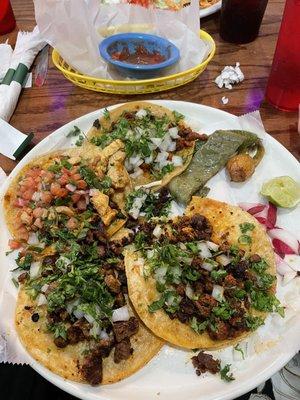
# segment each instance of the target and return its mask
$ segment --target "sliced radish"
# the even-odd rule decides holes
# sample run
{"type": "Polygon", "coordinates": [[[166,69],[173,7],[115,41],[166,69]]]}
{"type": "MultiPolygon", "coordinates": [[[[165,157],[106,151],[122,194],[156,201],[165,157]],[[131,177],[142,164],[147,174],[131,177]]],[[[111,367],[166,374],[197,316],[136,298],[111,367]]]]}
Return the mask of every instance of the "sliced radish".
{"type": "Polygon", "coordinates": [[[267,215],[267,219],[268,221],[272,226],[274,228],[276,224],[277,218],[277,207],[271,203],[269,202],[268,206],[267,215]]]}
{"type": "Polygon", "coordinates": [[[270,230],[269,229],[268,233],[271,239],[276,252],[280,254],[298,254],[299,252],[299,244],[297,239],[293,234],[288,231],[281,228],[275,228],[270,230]]]}
{"type": "Polygon", "coordinates": [[[283,276],[288,273],[292,271],[292,269],[286,261],[277,254],[275,252],[276,268],[277,272],[282,276],[283,276]]]}
{"type": "Polygon", "coordinates": [[[265,204],[257,203],[247,203],[243,202],[238,204],[240,208],[241,208],[245,211],[246,211],[252,215],[253,215],[260,212],[264,210],[266,206],[265,204]]]}
{"type": "Polygon", "coordinates": [[[294,255],[295,254],[291,255],[285,255],[284,260],[289,266],[291,268],[295,271],[300,272],[300,256],[298,255],[294,255]]]}
{"type": "Polygon", "coordinates": [[[286,273],[283,277],[282,281],[282,285],[284,286],[286,285],[290,282],[297,276],[297,272],[293,270],[291,270],[291,272],[286,273]]]}

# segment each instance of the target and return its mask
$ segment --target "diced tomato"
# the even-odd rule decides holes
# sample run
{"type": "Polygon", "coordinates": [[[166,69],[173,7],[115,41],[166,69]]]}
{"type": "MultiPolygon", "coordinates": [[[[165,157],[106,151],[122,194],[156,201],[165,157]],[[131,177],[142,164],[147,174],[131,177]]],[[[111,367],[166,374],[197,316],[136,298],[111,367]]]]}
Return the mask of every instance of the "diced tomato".
{"type": "Polygon", "coordinates": [[[41,199],[42,203],[46,204],[50,204],[53,198],[52,194],[48,191],[45,191],[41,193],[41,199]]]}
{"type": "Polygon", "coordinates": [[[50,191],[52,195],[57,196],[58,196],[60,192],[61,186],[59,183],[55,182],[53,182],[50,187],[50,191]]]}
{"type": "Polygon", "coordinates": [[[70,174],[71,176],[71,171],[64,167],[61,169],[62,174],[65,174],[69,176],[70,174]]]}
{"type": "Polygon", "coordinates": [[[13,250],[18,249],[21,247],[21,243],[20,242],[16,240],[10,239],[8,243],[9,247],[13,250]]]}
{"type": "Polygon", "coordinates": [[[80,200],[81,196],[79,193],[76,193],[72,194],[71,198],[74,203],[76,203],[80,200]]]}
{"type": "Polygon", "coordinates": [[[72,175],[72,180],[76,181],[81,180],[81,175],[78,173],[76,173],[72,175]]]}
{"type": "Polygon", "coordinates": [[[65,184],[69,183],[70,178],[69,175],[65,174],[63,174],[58,180],[58,182],[62,185],[67,185],[65,184]]]}
{"type": "Polygon", "coordinates": [[[24,200],[31,200],[34,193],[34,190],[30,189],[29,189],[23,193],[22,196],[24,200]]]}
{"type": "Polygon", "coordinates": [[[18,197],[14,203],[15,206],[17,207],[24,208],[22,207],[27,206],[28,202],[28,200],[25,200],[19,197],[18,197]]]}
{"type": "Polygon", "coordinates": [[[76,185],[78,189],[86,189],[87,185],[87,183],[83,180],[82,179],[77,181],[76,180],[76,185]]]}
{"type": "Polygon", "coordinates": [[[43,229],[43,224],[41,220],[41,218],[37,218],[34,223],[35,226],[41,229],[42,227],[43,229]]]}

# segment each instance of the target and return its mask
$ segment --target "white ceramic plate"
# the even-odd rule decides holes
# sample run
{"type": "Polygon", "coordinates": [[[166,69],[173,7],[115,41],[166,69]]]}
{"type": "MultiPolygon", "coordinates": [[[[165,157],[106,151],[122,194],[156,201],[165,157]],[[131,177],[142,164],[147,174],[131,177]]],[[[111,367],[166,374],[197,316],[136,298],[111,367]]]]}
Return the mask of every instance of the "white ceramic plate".
{"type": "Polygon", "coordinates": [[[221,0],[211,6],[206,8],[200,8],[200,13],[199,11],[200,18],[202,18],[210,15],[217,12],[217,11],[221,9],[222,2],[221,0]]]}
{"type": "MultiPolygon", "coordinates": [[[[300,322],[298,318],[293,316],[284,326],[284,338],[280,340],[268,350],[253,355],[235,366],[233,362],[235,381],[228,383],[221,381],[219,377],[207,374],[197,378],[190,359],[193,353],[177,349],[166,345],[156,357],[146,366],[131,377],[113,385],[94,387],[65,380],[50,371],[31,358],[31,365],[36,371],[55,385],[69,393],[82,399],[91,400],[121,400],[125,399],[136,400],[170,400],[224,400],[233,399],[247,392],[268,378],[277,371],[292,358],[299,343],[300,322]]],[[[273,176],[289,175],[300,181],[299,163],[284,147],[268,135],[265,139],[266,154],[253,179],[240,188],[234,187],[238,201],[253,201],[253,193],[258,193],[260,182],[273,176]]],[[[66,141],[65,136],[75,124],[85,132],[89,129],[93,122],[99,115],[101,111],[96,111],[79,118],[65,125],[39,143],[18,165],[12,173],[0,193],[1,198],[11,180],[30,159],[70,143],[66,141]]],[[[227,126],[236,124],[237,117],[220,110],[201,105],[186,102],[164,101],[153,101],[171,109],[175,109],[193,120],[200,127],[222,120],[227,126]]],[[[300,209],[280,214],[280,225],[299,234],[300,209]]],[[[230,360],[229,353],[233,350],[229,348],[222,352],[223,360],[230,360]]],[[[4,240],[7,235],[6,230],[2,225],[4,240]]],[[[216,352],[216,357],[221,353],[216,352]]],[[[294,296],[298,295],[293,291],[294,296]]]]}

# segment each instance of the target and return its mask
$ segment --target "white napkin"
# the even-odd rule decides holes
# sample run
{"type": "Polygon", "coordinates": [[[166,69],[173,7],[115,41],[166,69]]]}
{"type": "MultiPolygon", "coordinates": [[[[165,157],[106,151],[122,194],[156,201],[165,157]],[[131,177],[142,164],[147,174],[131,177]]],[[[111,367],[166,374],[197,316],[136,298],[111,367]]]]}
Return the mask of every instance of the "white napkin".
{"type": "Polygon", "coordinates": [[[38,53],[47,43],[41,38],[37,25],[32,32],[18,32],[15,48],[11,57],[9,68],[9,77],[4,78],[4,82],[0,86],[0,117],[7,121],[9,121],[15,109],[22,87],[22,85],[35,58],[38,53]]]}
{"type": "Polygon", "coordinates": [[[0,61],[1,59],[0,66],[0,83],[1,83],[6,73],[9,68],[13,51],[11,46],[8,44],[8,40],[4,43],[0,43],[0,61]]]}
{"type": "Polygon", "coordinates": [[[24,134],[18,130],[13,127],[0,117],[0,135],[1,139],[0,144],[0,153],[13,160],[15,160],[23,151],[28,144],[29,144],[33,137],[33,133],[27,134],[29,135],[24,134]]]}

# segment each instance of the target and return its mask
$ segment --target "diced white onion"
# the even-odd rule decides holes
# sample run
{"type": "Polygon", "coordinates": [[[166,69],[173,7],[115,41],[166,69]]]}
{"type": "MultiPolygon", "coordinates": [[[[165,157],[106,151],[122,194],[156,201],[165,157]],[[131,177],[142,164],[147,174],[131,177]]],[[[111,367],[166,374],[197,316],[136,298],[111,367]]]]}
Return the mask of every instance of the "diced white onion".
{"type": "Polygon", "coordinates": [[[218,245],[210,241],[206,241],[206,243],[209,249],[213,251],[218,251],[219,247],[218,245]]]}
{"type": "Polygon", "coordinates": [[[94,196],[99,194],[99,190],[94,188],[93,188],[89,190],[89,194],[90,196],[94,196]]]}
{"type": "Polygon", "coordinates": [[[153,154],[149,155],[151,156],[145,158],[145,160],[144,160],[146,164],[151,164],[153,161],[153,154]]]}
{"type": "Polygon", "coordinates": [[[140,209],[141,209],[147,197],[147,195],[146,193],[141,196],[135,198],[132,205],[130,210],[127,212],[133,217],[131,218],[137,219],[140,213],[140,209]]]}
{"type": "Polygon", "coordinates": [[[300,256],[298,255],[285,255],[284,260],[293,270],[299,272],[300,270],[300,256]]]}
{"type": "Polygon", "coordinates": [[[73,311],[74,316],[78,319],[80,319],[84,317],[84,315],[85,317],[84,312],[80,311],[82,310],[77,309],[73,311]]]}
{"type": "Polygon", "coordinates": [[[169,210],[168,217],[171,218],[178,216],[182,216],[184,213],[184,207],[178,205],[173,199],[170,204],[170,208],[169,210]]]}
{"type": "Polygon", "coordinates": [[[189,284],[188,283],[185,289],[185,293],[188,298],[192,300],[194,299],[195,295],[195,294],[193,290],[189,284]]]}
{"type": "Polygon", "coordinates": [[[41,262],[37,261],[36,261],[32,263],[30,267],[30,279],[33,279],[39,276],[39,274],[41,266],[41,262]]]}
{"type": "Polygon", "coordinates": [[[197,247],[198,245],[199,252],[202,258],[210,258],[212,257],[212,253],[210,251],[206,242],[198,242],[197,247]]]}
{"type": "Polygon", "coordinates": [[[130,174],[130,177],[134,179],[142,175],[143,174],[143,170],[141,168],[137,167],[134,171],[134,172],[130,174]]]}
{"type": "Polygon", "coordinates": [[[170,295],[165,302],[167,304],[165,305],[171,306],[173,305],[175,298],[175,296],[174,295],[170,295]]]}
{"type": "Polygon", "coordinates": [[[213,266],[212,264],[205,261],[204,261],[201,266],[202,268],[210,272],[213,270],[213,266]]]}
{"type": "Polygon", "coordinates": [[[36,202],[40,201],[41,197],[41,193],[39,192],[34,192],[32,196],[32,200],[36,202]]]}
{"type": "MultiPolygon", "coordinates": [[[[94,318],[90,315],[89,314],[85,314],[83,315],[86,320],[90,323],[93,324],[95,322],[94,318]]],[[[74,311],[74,315],[78,318],[75,313],[74,311]]]]}
{"type": "Polygon", "coordinates": [[[160,163],[164,163],[168,159],[169,153],[165,151],[161,151],[163,152],[158,153],[157,158],[156,156],[155,162],[160,163]]]}
{"type": "Polygon", "coordinates": [[[138,155],[137,156],[131,157],[129,158],[129,162],[132,166],[134,168],[140,166],[144,162],[142,158],[138,155]]]}
{"type": "Polygon", "coordinates": [[[49,284],[44,284],[41,288],[41,292],[44,293],[46,292],[49,287],[49,284]]]}
{"type": "Polygon", "coordinates": [[[148,259],[152,258],[154,254],[154,250],[147,250],[147,257],[148,259]]]}
{"type": "Polygon", "coordinates": [[[101,333],[101,331],[100,327],[98,323],[94,323],[92,327],[89,331],[90,335],[94,337],[98,337],[101,333]]]}
{"type": "Polygon", "coordinates": [[[76,186],[70,183],[66,185],[66,189],[70,191],[70,192],[74,192],[76,190],[76,186]]]}
{"type": "Polygon", "coordinates": [[[146,116],[147,116],[147,111],[145,109],[141,109],[136,113],[136,117],[139,119],[141,119],[146,116]]]}
{"type": "Polygon", "coordinates": [[[153,231],[153,235],[157,238],[161,238],[159,237],[161,236],[163,231],[160,225],[158,224],[157,224],[153,231]]]}
{"type": "Polygon", "coordinates": [[[117,309],[113,310],[112,317],[112,322],[123,321],[128,321],[130,317],[129,314],[129,312],[127,306],[124,306],[117,309]]]}
{"type": "Polygon", "coordinates": [[[186,245],[183,243],[179,243],[179,248],[182,250],[186,250],[186,245]]]}
{"type": "Polygon", "coordinates": [[[212,298],[213,296],[216,300],[220,301],[223,301],[224,299],[224,288],[222,286],[218,285],[213,285],[212,298]]]}
{"type": "Polygon", "coordinates": [[[109,336],[105,330],[101,330],[100,335],[100,339],[109,339],[109,336]]]}
{"type": "Polygon", "coordinates": [[[223,254],[220,255],[216,257],[217,262],[218,262],[223,266],[228,266],[226,265],[230,264],[231,260],[229,257],[223,254]]]}
{"type": "Polygon", "coordinates": [[[181,166],[183,165],[183,161],[182,157],[178,156],[173,156],[172,159],[172,164],[176,167],[181,166]]]}
{"type": "Polygon", "coordinates": [[[165,266],[164,266],[157,268],[155,271],[155,279],[159,281],[161,281],[165,276],[167,272],[167,267],[165,266]]]}
{"type": "Polygon", "coordinates": [[[151,142],[157,147],[159,147],[161,144],[163,140],[162,138],[150,138],[151,142]]]}
{"type": "Polygon", "coordinates": [[[175,139],[179,138],[178,132],[178,128],[177,127],[173,127],[169,129],[168,132],[171,138],[175,139]]]}
{"type": "Polygon", "coordinates": [[[176,149],[176,142],[173,141],[172,140],[167,148],[167,151],[170,152],[174,152],[176,149]]]}
{"type": "Polygon", "coordinates": [[[32,231],[29,235],[28,242],[29,245],[36,245],[40,244],[39,240],[38,239],[37,234],[33,232],[32,231]]]}
{"type": "Polygon", "coordinates": [[[165,136],[159,147],[160,150],[163,151],[167,151],[172,142],[172,140],[169,135],[165,135],[165,136]]]}
{"type": "Polygon", "coordinates": [[[47,304],[47,300],[44,294],[43,295],[42,293],[38,295],[37,300],[37,306],[41,306],[42,305],[47,304]]]}

